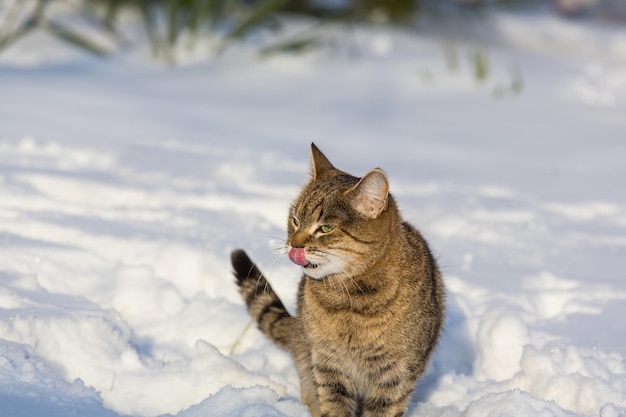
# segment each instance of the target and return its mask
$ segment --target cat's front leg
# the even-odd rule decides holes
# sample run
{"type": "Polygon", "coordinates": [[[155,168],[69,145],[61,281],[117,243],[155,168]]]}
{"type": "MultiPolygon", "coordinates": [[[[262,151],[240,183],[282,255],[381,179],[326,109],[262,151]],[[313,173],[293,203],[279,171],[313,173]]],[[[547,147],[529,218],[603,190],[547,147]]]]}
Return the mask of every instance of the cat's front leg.
{"type": "Polygon", "coordinates": [[[406,398],[397,399],[383,398],[369,398],[364,401],[363,406],[363,417],[402,417],[405,413],[410,395],[407,395],[406,398]]]}
{"type": "Polygon", "coordinates": [[[402,417],[406,410],[414,385],[414,379],[410,378],[400,378],[396,377],[381,384],[366,397],[363,402],[363,417],[402,417]]]}
{"type": "Polygon", "coordinates": [[[357,405],[357,399],[356,392],[348,380],[338,369],[331,365],[327,365],[313,364],[313,372],[314,382],[316,386],[318,404],[320,413],[320,417],[353,417],[357,405]]]}

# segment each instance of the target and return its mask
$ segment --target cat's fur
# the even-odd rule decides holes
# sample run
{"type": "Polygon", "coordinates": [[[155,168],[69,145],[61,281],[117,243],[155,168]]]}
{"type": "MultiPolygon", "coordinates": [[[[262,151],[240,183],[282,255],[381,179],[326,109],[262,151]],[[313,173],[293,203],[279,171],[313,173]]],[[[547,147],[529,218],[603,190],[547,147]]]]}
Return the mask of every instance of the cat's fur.
{"type": "Polygon", "coordinates": [[[444,289],[439,270],[425,240],[415,228],[402,220],[394,200],[388,193],[387,175],[377,167],[361,179],[336,169],[313,143],[311,151],[313,170],[312,177],[291,206],[288,227],[287,247],[290,259],[302,266],[304,274],[299,285],[296,316],[290,315],[260,271],[242,250],[233,251],[231,258],[238,285],[250,313],[264,334],[293,355],[300,379],[302,401],[308,406],[313,417],[349,417],[360,416],[399,417],[403,415],[417,379],[424,371],[430,355],[437,342],[444,316],[444,289]]]}

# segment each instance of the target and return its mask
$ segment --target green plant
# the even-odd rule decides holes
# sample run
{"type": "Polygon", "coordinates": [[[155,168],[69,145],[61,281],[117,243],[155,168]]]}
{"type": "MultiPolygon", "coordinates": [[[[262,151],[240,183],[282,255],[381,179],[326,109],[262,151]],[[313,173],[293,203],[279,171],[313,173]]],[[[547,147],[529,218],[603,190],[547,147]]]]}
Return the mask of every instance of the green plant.
{"type": "MultiPolygon", "coordinates": [[[[468,1],[460,0],[344,0],[333,6],[325,6],[323,1],[313,0],[36,0],[29,1],[0,0],[0,52],[35,30],[42,30],[61,40],[96,56],[107,56],[131,44],[136,32],[129,36],[124,27],[129,18],[141,22],[140,26],[150,44],[154,56],[170,64],[178,63],[181,55],[208,43],[217,57],[234,44],[246,40],[264,31],[272,31],[271,41],[259,42],[255,44],[262,57],[279,52],[303,52],[331,42],[328,28],[349,27],[354,23],[397,24],[410,23],[420,16],[430,19],[460,18],[474,14],[492,4],[513,7],[534,3],[539,0],[468,1]],[[287,35],[284,22],[305,16],[306,28],[287,35]],[[210,40],[201,44],[200,39],[210,40]]],[[[477,49],[471,58],[476,80],[483,83],[489,76],[489,60],[485,51],[477,49]]],[[[446,46],[446,63],[450,71],[458,71],[459,63],[454,43],[446,46]]]]}
{"type": "Polygon", "coordinates": [[[478,47],[475,48],[472,56],[472,60],[474,72],[474,77],[476,81],[480,83],[484,83],[487,79],[489,74],[489,60],[487,52],[484,48],[478,47]]]}
{"type": "Polygon", "coordinates": [[[247,332],[252,326],[253,325],[253,321],[249,321],[247,324],[230,347],[229,351],[229,355],[234,355],[243,338],[247,332]]]}
{"type": "Polygon", "coordinates": [[[173,63],[176,59],[175,51],[181,40],[183,32],[192,47],[196,39],[204,33],[210,32],[219,37],[221,42],[217,49],[221,51],[234,42],[242,39],[251,32],[267,25],[289,0],[261,0],[257,1],[233,0],[100,0],[92,1],[82,0],[71,2],[60,0],[36,0],[34,8],[31,2],[16,1],[8,5],[5,13],[0,14],[0,52],[29,33],[37,29],[43,30],[60,39],[97,56],[105,56],[129,42],[118,27],[122,13],[131,14],[140,18],[155,55],[173,63]],[[94,31],[106,37],[108,45],[104,45],[95,39],[103,37],[93,35],[94,31]],[[59,19],[60,15],[72,18],[73,23],[65,19],[59,19]],[[75,20],[80,20],[80,28],[75,28],[75,20]],[[58,10],[65,7],[63,11],[58,10]]]}
{"type": "MultiPolygon", "coordinates": [[[[172,63],[176,62],[176,53],[183,38],[189,48],[193,48],[199,37],[208,34],[217,39],[216,54],[221,53],[234,43],[241,41],[250,34],[268,27],[280,27],[276,18],[280,14],[310,16],[322,25],[326,22],[348,23],[371,20],[375,16],[382,16],[391,21],[408,20],[416,10],[417,0],[355,0],[346,2],[346,7],[323,7],[314,2],[303,0],[87,0],[38,0],[31,2],[0,0],[0,52],[34,30],[43,30],[60,39],[89,53],[99,56],[104,56],[121,48],[130,42],[118,27],[121,16],[131,14],[139,17],[155,56],[172,63]]],[[[261,46],[262,54],[278,51],[300,51],[319,44],[319,31],[309,31],[277,41],[275,45],[261,46]]]]}
{"type": "MultiPolygon", "coordinates": [[[[50,9],[62,2],[51,0],[40,0],[34,3],[15,1],[9,5],[0,22],[0,52],[36,29],[41,29],[62,40],[94,55],[103,56],[109,52],[106,46],[96,41],[91,37],[74,28],[69,24],[60,22],[50,16],[50,9]]],[[[111,30],[99,19],[95,18],[79,5],[79,6],[63,2],[69,7],[73,7],[77,17],[81,18],[84,24],[91,27],[89,29],[99,31],[106,36],[111,38],[111,42],[116,42],[116,34],[111,30]]]]}

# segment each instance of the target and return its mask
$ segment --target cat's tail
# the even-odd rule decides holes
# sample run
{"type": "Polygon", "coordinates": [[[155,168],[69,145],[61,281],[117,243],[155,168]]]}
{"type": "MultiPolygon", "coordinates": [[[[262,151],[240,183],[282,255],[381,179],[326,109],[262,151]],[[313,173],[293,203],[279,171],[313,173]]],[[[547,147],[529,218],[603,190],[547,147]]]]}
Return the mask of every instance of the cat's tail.
{"type": "Polygon", "coordinates": [[[272,341],[285,349],[289,349],[289,341],[294,332],[295,318],[290,315],[259,269],[250,259],[243,250],[239,249],[231,252],[231,260],[238,286],[250,314],[260,330],[272,341]]]}

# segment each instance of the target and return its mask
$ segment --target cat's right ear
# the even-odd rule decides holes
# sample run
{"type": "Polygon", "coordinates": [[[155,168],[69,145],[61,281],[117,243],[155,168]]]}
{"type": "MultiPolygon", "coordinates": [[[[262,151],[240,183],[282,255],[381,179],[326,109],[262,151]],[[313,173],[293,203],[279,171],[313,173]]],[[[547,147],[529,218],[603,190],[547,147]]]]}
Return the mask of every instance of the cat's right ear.
{"type": "Polygon", "coordinates": [[[367,217],[374,219],[378,217],[380,213],[386,209],[388,204],[388,197],[389,185],[387,176],[383,170],[376,168],[367,173],[355,186],[345,194],[350,197],[353,208],[367,217]]]}
{"type": "Polygon", "coordinates": [[[332,164],[326,157],[317,147],[314,143],[311,143],[310,154],[311,152],[312,170],[312,176],[314,181],[322,176],[325,172],[336,169],[332,164]]]}

